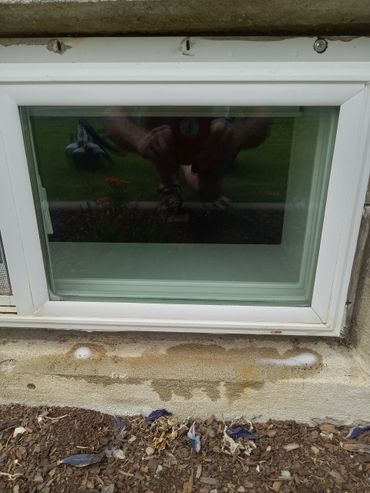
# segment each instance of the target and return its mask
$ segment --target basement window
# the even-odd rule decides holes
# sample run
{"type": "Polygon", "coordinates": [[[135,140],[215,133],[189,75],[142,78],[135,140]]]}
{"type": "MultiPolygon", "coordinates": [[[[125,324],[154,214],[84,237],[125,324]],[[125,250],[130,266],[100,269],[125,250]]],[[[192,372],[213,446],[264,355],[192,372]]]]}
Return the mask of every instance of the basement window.
{"type": "Polygon", "coordinates": [[[117,301],[128,299],[165,301],[170,300],[221,303],[232,302],[310,306],[325,207],[325,201],[337,126],[338,108],[305,106],[295,107],[193,107],[151,107],[91,108],[65,108],[21,107],[21,114],[39,227],[51,296],[64,300],[97,299],[117,301]]]}
{"type": "Polygon", "coordinates": [[[193,38],[189,44],[178,38],[108,38],[65,41],[70,48],[62,54],[49,52],[42,43],[0,47],[0,229],[5,246],[7,266],[17,315],[0,315],[0,325],[97,330],[141,330],[339,336],[345,324],[346,299],[369,174],[370,96],[370,41],[365,38],[348,42],[330,41],[326,51],[317,53],[313,39],[305,38],[279,41],[227,40],[193,38]]]}

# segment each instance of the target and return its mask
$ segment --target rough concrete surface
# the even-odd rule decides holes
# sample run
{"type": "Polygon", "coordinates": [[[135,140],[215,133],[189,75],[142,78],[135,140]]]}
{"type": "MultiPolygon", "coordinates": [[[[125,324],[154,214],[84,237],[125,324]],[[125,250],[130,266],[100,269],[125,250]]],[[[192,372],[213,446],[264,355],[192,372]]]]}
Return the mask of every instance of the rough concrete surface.
{"type": "Polygon", "coordinates": [[[360,277],[356,297],[356,301],[353,312],[353,319],[351,335],[355,346],[357,349],[359,356],[363,358],[364,361],[370,361],[370,237],[368,237],[363,256],[363,262],[360,271],[360,277]]]}
{"type": "Polygon", "coordinates": [[[328,0],[324,2],[317,0],[280,0],[265,0],[261,2],[246,0],[205,0],[201,2],[194,0],[181,1],[177,0],[0,0],[0,36],[17,35],[61,35],[65,34],[84,35],[133,34],[204,34],[208,33],[233,34],[296,34],[303,35],[312,34],[365,35],[370,33],[370,3],[366,0],[350,0],[343,2],[336,0],[328,0]]]}
{"type": "Polygon", "coordinates": [[[355,353],[343,346],[333,343],[278,339],[155,334],[78,334],[50,332],[17,332],[16,336],[9,331],[0,338],[0,373],[1,403],[17,402],[32,405],[42,404],[90,408],[118,414],[145,413],[154,408],[167,408],[181,416],[195,415],[202,418],[212,413],[219,417],[232,418],[242,415],[262,421],[269,419],[292,419],[309,422],[314,418],[330,417],[340,422],[349,424],[361,420],[369,420],[370,381],[366,368],[361,366],[355,353]],[[77,359],[82,355],[90,355],[89,359],[77,359]],[[78,351],[82,347],[87,347],[88,351],[78,351]]]}

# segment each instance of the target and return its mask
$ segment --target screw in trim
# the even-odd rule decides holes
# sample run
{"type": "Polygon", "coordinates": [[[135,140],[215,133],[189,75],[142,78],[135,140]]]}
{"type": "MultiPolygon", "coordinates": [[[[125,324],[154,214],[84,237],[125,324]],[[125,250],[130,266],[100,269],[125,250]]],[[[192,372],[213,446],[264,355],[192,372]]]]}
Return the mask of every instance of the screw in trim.
{"type": "Polygon", "coordinates": [[[327,49],[328,47],[328,43],[326,39],[322,38],[317,38],[314,43],[313,46],[314,50],[319,54],[320,54],[324,53],[327,49]]]}

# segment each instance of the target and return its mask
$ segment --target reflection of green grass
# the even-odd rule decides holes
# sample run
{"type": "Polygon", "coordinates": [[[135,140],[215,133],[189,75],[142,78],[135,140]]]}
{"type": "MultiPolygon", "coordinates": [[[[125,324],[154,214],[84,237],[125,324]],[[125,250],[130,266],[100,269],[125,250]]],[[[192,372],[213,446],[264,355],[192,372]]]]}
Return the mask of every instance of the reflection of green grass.
{"type": "MultiPolygon", "coordinates": [[[[46,189],[49,201],[94,199],[105,194],[106,188],[104,180],[106,176],[114,176],[128,180],[127,200],[157,200],[158,180],[154,167],[136,154],[127,152],[112,153],[113,161],[104,163],[101,168],[95,171],[77,170],[68,160],[65,153],[65,146],[71,142],[71,136],[76,136],[77,118],[62,118],[39,117],[33,119],[33,129],[39,174],[43,185],[46,189]]],[[[259,201],[264,202],[283,201],[285,197],[290,154],[293,120],[288,118],[277,118],[273,122],[269,136],[264,143],[255,149],[240,152],[232,171],[225,178],[225,193],[232,201],[259,201]]],[[[93,124],[96,129],[102,128],[102,121],[94,120],[93,124]]],[[[185,195],[190,199],[194,195],[186,190],[185,195]]]]}

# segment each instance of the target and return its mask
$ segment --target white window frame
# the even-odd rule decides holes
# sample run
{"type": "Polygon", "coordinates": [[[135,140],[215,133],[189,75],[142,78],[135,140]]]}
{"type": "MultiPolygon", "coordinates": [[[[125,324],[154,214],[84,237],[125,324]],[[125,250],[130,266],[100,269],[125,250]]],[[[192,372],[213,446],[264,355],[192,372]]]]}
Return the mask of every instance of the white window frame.
{"type": "Polygon", "coordinates": [[[270,334],[339,336],[343,327],[346,297],[370,168],[370,104],[369,91],[370,69],[370,41],[364,40],[350,42],[332,48],[332,54],[327,58],[312,52],[313,39],[285,40],[273,54],[268,42],[249,42],[247,51],[245,41],[234,40],[232,45],[199,38],[191,41],[191,53],[184,52],[183,40],[175,38],[135,39],[122,40],[85,40],[82,52],[77,41],[67,58],[36,46],[27,54],[27,47],[12,47],[11,52],[0,53],[0,225],[17,315],[0,314],[0,326],[101,330],[191,331],[217,333],[270,334]],[[311,307],[216,305],[199,304],[62,301],[50,301],[42,255],[18,108],[23,105],[41,105],[92,106],[109,105],[200,105],[279,106],[298,105],[319,106],[338,105],[340,112],[311,307]],[[95,51],[91,62],[85,60],[89,49],[95,51]],[[352,59],[353,47],[357,47],[356,60],[352,59]],[[109,61],[104,61],[104,53],[109,53],[109,61]],[[231,47],[235,53],[230,62],[231,47]]]}

